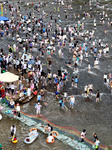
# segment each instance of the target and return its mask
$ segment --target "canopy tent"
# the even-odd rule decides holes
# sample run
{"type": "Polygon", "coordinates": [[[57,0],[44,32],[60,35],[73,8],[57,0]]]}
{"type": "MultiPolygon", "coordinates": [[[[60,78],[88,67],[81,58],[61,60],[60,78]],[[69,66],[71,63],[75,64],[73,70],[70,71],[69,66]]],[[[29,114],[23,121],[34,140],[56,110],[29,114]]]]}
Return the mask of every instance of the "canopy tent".
{"type": "Polygon", "coordinates": [[[9,21],[10,19],[3,16],[0,16],[0,21],[9,21]]]}
{"type": "Polygon", "coordinates": [[[9,72],[4,72],[6,73],[1,73],[0,76],[0,81],[3,82],[9,82],[7,83],[11,82],[14,82],[18,80],[19,78],[20,77],[14,74],[9,72]]]}

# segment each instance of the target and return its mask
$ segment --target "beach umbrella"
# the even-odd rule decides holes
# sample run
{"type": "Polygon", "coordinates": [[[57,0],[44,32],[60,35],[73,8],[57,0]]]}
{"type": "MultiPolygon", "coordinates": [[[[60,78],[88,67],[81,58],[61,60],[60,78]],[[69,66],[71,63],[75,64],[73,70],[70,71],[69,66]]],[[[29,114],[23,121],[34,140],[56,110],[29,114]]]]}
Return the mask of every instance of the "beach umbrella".
{"type": "Polygon", "coordinates": [[[3,82],[9,82],[7,83],[11,82],[14,82],[18,80],[19,78],[20,77],[10,72],[4,72],[6,73],[1,73],[0,76],[0,81],[3,82]]]}
{"type": "Polygon", "coordinates": [[[9,21],[9,18],[3,17],[5,16],[0,16],[0,21],[9,21]]]}

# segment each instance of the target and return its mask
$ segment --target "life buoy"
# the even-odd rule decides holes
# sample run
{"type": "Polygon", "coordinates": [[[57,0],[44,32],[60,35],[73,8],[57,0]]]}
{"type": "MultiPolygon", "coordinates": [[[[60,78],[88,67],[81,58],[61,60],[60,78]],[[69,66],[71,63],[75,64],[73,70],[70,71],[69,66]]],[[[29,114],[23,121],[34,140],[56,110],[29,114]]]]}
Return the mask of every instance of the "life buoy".
{"type": "Polygon", "coordinates": [[[34,130],[38,131],[37,130],[36,128],[32,128],[31,130],[30,128],[30,132],[34,130]]]}
{"type": "Polygon", "coordinates": [[[60,134],[56,131],[52,131],[52,136],[55,138],[60,134]]]}
{"type": "Polygon", "coordinates": [[[54,143],[54,139],[53,138],[52,142],[49,143],[47,138],[46,142],[49,144],[50,144],[54,143]]]}
{"type": "Polygon", "coordinates": [[[17,140],[13,141],[13,137],[11,141],[14,143],[17,143],[19,141],[17,140]]]}

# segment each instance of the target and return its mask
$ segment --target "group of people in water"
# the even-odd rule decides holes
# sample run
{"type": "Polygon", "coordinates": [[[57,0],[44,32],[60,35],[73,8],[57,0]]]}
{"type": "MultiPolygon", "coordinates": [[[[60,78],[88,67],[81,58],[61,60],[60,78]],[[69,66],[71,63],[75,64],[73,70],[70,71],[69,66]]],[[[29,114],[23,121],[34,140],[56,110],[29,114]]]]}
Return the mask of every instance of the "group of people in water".
{"type": "MultiPolygon", "coordinates": [[[[9,9],[7,12],[7,4],[4,10],[4,14],[10,13],[10,21],[0,24],[0,40],[11,40],[10,45],[7,45],[7,50],[1,47],[0,58],[1,72],[4,68],[6,71],[12,68],[20,75],[18,85],[11,84],[7,84],[6,91],[7,93],[11,93],[12,97],[13,97],[16,91],[19,91],[19,95],[21,98],[26,83],[24,84],[23,80],[26,80],[28,87],[26,91],[29,98],[30,98],[32,91],[38,91],[37,98],[37,102],[35,106],[36,114],[40,115],[43,102],[47,107],[47,103],[45,100],[45,92],[48,85],[51,86],[54,84],[54,92],[59,104],[60,108],[67,110],[65,103],[69,102],[70,109],[73,109],[76,101],[75,94],[69,95],[64,89],[64,88],[69,80],[72,88],[79,88],[80,72],[80,67],[86,59],[87,63],[85,69],[90,73],[93,68],[98,68],[100,60],[102,56],[108,56],[109,52],[109,45],[106,43],[104,44],[102,39],[95,38],[96,19],[94,15],[88,12],[84,12],[82,20],[80,18],[80,14],[75,14],[73,11],[72,5],[68,5],[65,0],[54,0],[53,4],[54,4],[54,10],[47,13],[43,8],[48,5],[47,2],[40,2],[40,0],[34,8],[33,3],[30,9],[34,12],[29,11],[29,3],[27,3],[27,9],[26,7],[23,14],[22,9],[21,1],[18,1],[18,5],[8,4],[9,9]],[[91,17],[94,21],[93,25],[94,27],[92,31],[85,30],[85,26],[84,21],[86,19],[91,19],[91,17]],[[77,19],[78,21],[71,25],[66,23],[66,19],[77,19]],[[57,63],[56,59],[59,59],[61,66],[64,62],[65,69],[58,65],[58,69],[55,67],[57,63]],[[93,67],[89,61],[90,54],[93,58],[93,67]],[[68,68],[73,70],[72,76],[69,76],[68,68]],[[65,24],[63,28],[62,24],[62,20],[60,19],[64,16],[65,24]],[[62,17],[60,12],[60,8],[65,10],[62,17]],[[53,15],[57,10],[58,16],[53,15]],[[55,7],[58,3],[58,8],[55,7]]],[[[90,96],[95,90],[96,96],[96,102],[101,101],[101,95],[98,87],[97,91],[92,84],[94,83],[90,83],[84,86],[85,97],[90,96]]],[[[99,21],[102,25],[106,24],[107,26],[111,27],[111,19],[110,21],[107,14],[104,10],[99,16],[99,21]]],[[[110,84],[111,75],[105,73],[104,78],[103,76],[104,83],[110,84]]],[[[98,150],[99,145],[99,141],[97,136],[95,133],[94,136],[96,145],[95,149],[98,150]]],[[[85,128],[81,134],[82,143],[83,142],[86,134],[85,128]]],[[[10,103],[11,108],[14,108],[14,102],[13,99],[10,103]]],[[[90,0],[88,6],[92,10],[92,1],[90,0]]],[[[82,9],[82,4],[79,8],[82,9]]],[[[105,35],[107,31],[105,28],[105,35]]],[[[20,113],[20,106],[18,111],[20,113]]],[[[85,2],[85,7],[87,4],[85,2]]],[[[97,1],[96,4],[97,7],[97,1]]],[[[112,84],[111,87],[112,90],[112,84]]]]}

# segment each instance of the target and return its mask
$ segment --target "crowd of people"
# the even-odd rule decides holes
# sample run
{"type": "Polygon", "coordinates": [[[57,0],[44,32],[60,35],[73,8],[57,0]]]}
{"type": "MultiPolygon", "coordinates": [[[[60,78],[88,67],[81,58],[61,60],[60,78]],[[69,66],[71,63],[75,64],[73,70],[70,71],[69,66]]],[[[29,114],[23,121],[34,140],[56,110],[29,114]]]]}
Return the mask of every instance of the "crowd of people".
{"type": "MultiPolygon", "coordinates": [[[[64,110],[68,110],[65,103],[69,103],[69,108],[73,109],[76,102],[75,94],[68,96],[68,92],[63,89],[69,81],[72,88],[78,88],[79,86],[80,74],[79,76],[80,67],[86,59],[87,65],[86,67],[89,74],[93,68],[98,68],[101,58],[109,55],[109,46],[107,43],[103,43],[103,39],[98,39],[95,37],[96,19],[94,15],[88,12],[83,12],[82,21],[80,18],[80,14],[75,14],[73,11],[72,5],[68,5],[65,0],[54,0],[54,4],[58,4],[59,7],[56,9],[55,5],[54,6],[54,10],[48,13],[42,8],[48,5],[47,1],[41,2],[39,1],[37,5],[35,5],[27,3],[27,7],[24,12],[21,11],[22,9],[21,1],[18,1],[18,5],[13,5],[13,3],[5,4],[4,12],[6,15],[9,11],[10,17],[10,21],[4,22],[0,25],[0,40],[10,40],[11,44],[7,46],[7,51],[1,46],[0,55],[0,62],[1,70],[13,70],[19,74],[19,78],[18,85],[13,85],[15,83],[7,84],[6,88],[6,92],[12,95],[13,98],[17,92],[21,98],[25,93],[30,99],[32,91],[38,91],[36,103],[35,108],[36,114],[41,115],[41,110],[44,103],[47,108],[47,103],[45,100],[45,95],[46,87],[53,85],[54,89],[55,96],[58,102],[60,107],[64,110]],[[60,13],[60,7],[64,9],[64,14],[63,12],[65,22],[72,17],[69,13],[73,14],[73,19],[78,19],[77,24],[75,21],[74,25],[69,25],[62,26],[62,17],[60,13]],[[62,69],[60,65],[56,71],[54,57],[60,61],[63,62],[66,67],[73,69],[73,76],[69,77],[69,73],[67,69],[62,69]],[[94,28],[90,31],[85,29],[84,19],[90,19],[93,18],[93,24],[94,28]],[[93,63],[89,62],[89,58],[90,54],[93,58],[93,63]],[[69,55],[70,53],[70,57],[66,56],[65,47],[69,55]],[[59,12],[57,16],[53,15],[55,11],[59,12]],[[24,82],[25,79],[27,83],[27,89],[25,89],[26,85],[24,82]],[[32,12],[27,10],[31,7],[32,12]],[[66,62],[64,57],[67,57],[66,62]],[[8,10],[6,9],[8,6],[8,10]],[[43,63],[43,59],[45,60],[43,63]]],[[[99,102],[101,100],[101,96],[99,88],[94,90],[93,82],[88,84],[83,87],[84,88],[85,96],[87,97],[95,91],[96,97],[96,102],[99,102]]],[[[99,23],[106,26],[111,27],[112,23],[108,16],[107,12],[103,10],[99,17],[99,23]]],[[[111,75],[105,73],[103,79],[105,83],[110,84],[111,75]]],[[[95,149],[98,150],[99,144],[100,143],[96,134],[94,134],[95,141],[95,149]]],[[[81,140],[83,143],[86,133],[85,128],[81,134],[81,140]]],[[[90,0],[88,4],[86,2],[85,5],[91,10],[93,1],[90,0]]],[[[20,118],[20,107],[17,103],[17,114],[20,118]]],[[[10,107],[14,110],[14,103],[13,99],[10,102],[10,107]]],[[[105,28],[105,35],[108,29],[105,28]]],[[[82,10],[82,4],[79,9],[82,10]]],[[[96,7],[98,4],[96,0],[96,7]]],[[[72,3],[72,0],[70,2],[72,3]]],[[[112,84],[111,87],[112,90],[112,84]]]]}

